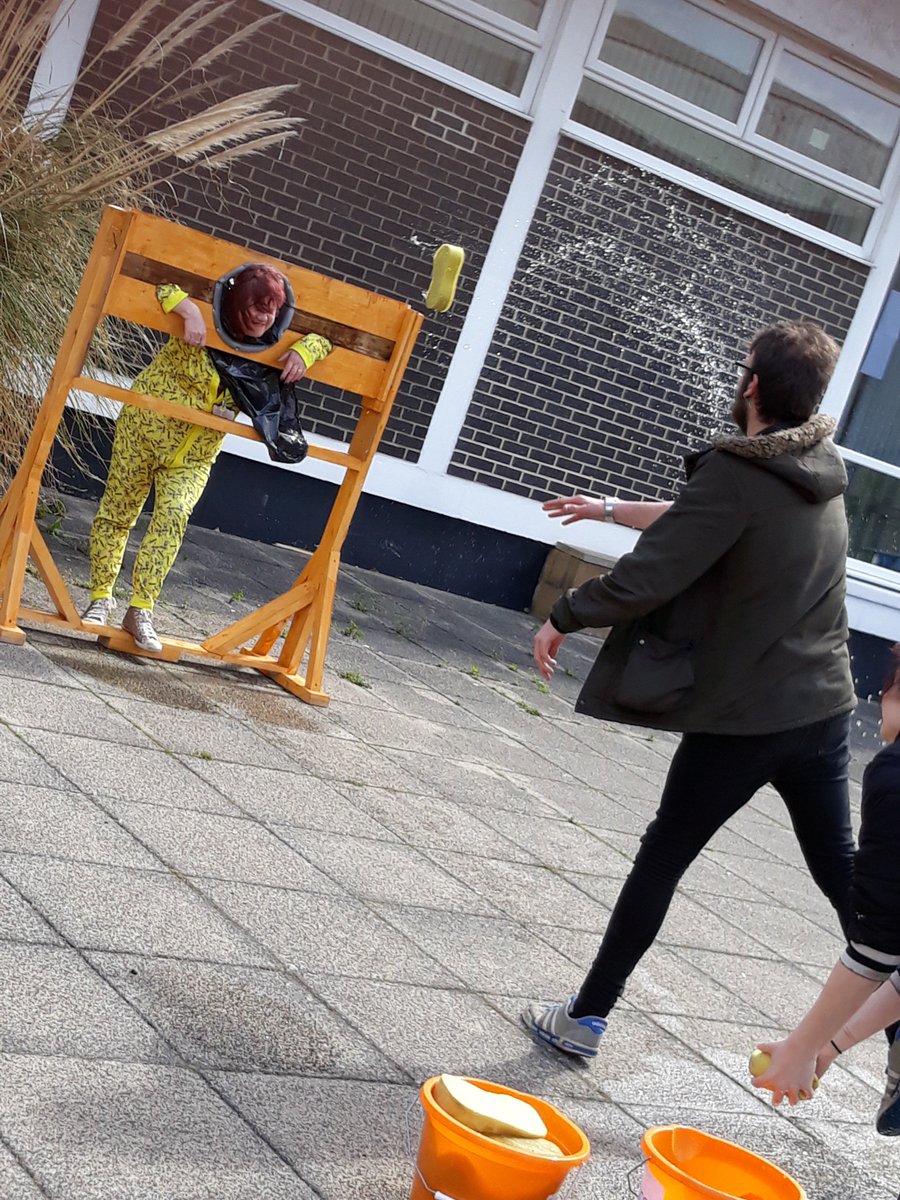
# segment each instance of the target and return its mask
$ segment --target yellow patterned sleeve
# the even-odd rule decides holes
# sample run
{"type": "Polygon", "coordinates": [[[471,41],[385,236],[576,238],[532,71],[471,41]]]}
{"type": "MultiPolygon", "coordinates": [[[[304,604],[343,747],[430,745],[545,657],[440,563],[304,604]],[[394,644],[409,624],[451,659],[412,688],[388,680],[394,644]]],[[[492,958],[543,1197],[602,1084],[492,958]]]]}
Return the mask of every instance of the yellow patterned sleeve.
{"type": "Polygon", "coordinates": [[[311,333],[289,347],[300,356],[307,368],[324,359],[333,349],[332,343],[322,335],[311,333]]]}
{"type": "Polygon", "coordinates": [[[189,294],[175,284],[160,284],[156,290],[157,298],[164,312],[168,314],[183,300],[189,298],[189,294]]]}

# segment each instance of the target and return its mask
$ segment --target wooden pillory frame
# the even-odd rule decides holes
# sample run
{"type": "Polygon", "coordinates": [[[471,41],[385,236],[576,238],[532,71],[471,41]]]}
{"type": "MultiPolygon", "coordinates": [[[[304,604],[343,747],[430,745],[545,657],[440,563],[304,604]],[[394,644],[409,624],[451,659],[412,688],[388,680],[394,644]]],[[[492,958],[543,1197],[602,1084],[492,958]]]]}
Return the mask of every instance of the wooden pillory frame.
{"type": "Polygon", "coordinates": [[[308,456],[341,466],[345,473],[319,545],[290,589],[200,643],[162,636],[163,652],[147,656],[173,662],[185,655],[255,668],[301,699],[322,706],[330,701],[322,683],[341,549],[424,317],[405,304],[136,211],[106,208],[22,463],[0,506],[0,641],[22,644],[26,638],[19,619],[97,635],[104,646],[138,655],[131,636],[118,627],[84,625],[35,519],[42,478],[70,391],[79,391],[141,407],[192,424],[260,441],[252,427],[131,391],[81,374],[92,336],[103,317],[113,316],[170,334],[181,334],[179,317],[162,313],[154,290],[160,282],[179,284],[200,306],[206,320],[208,345],[240,354],[217,337],[210,307],[215,280],[249,261],[266,261],[287,276],[299,306],[280,344],[255,357],[272,365],[296,337],[312,332],[324,334],[335,346],[327,358],[310,369],[308,377],[354,392],[361,398],[361,413],[347,452],[311,445],[308,456]],[[51,612],[22,606],[21,598],[29,555],[55,607],[51,612]],[[277,658],[271,653],[282,632],[285,637],[277,658]],[[305,675],[297,673],[308,649],[305,675]]]}

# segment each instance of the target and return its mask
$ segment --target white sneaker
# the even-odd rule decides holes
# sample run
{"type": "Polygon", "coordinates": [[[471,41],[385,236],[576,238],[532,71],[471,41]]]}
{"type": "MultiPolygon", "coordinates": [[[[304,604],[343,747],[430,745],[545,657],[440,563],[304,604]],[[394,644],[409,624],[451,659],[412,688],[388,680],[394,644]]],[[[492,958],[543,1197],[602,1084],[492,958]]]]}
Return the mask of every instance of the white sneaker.
{"type": "Polygon", "coordinates": [[[131,635],[138,649],[150,652],[161,652],[163,648],[162,643],[154,629],[150,610],[131,606],[127,610],[122,622],[122,628],[131,635]]]}
{"type": "Polygon", "coordinates": [[[116,600],[112,597],[102,597],[92,601],[82,615],[81,619],[84,624],[105,625],[109,624],[109,618],[116,608],[116,600]]]}

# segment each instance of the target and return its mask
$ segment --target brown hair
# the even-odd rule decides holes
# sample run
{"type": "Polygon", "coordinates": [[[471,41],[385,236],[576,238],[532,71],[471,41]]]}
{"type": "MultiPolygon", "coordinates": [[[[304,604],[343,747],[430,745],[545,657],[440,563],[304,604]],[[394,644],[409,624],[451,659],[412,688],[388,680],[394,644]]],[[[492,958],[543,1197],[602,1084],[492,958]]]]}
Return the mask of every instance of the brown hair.
{"type": "Polygon", "coordinates": [[[839,352],[838,344],[818,325],[806,320],[792,321],[782,320],[755,334],[749,348],[752,372],[758,376],[759,406],[762,415],[770,421],[798,424],[808,420],[823,394],[832,374],[839,352]]]}
{"type": "Polygon", "coordinates": [[[281,273],[274,268],[265,264],[254,263],[247,266],[235,274],[232,285],[227,288],[222,303],[222,313],[227,324],[233,333],[242,335],[244,330],[242,314],[254,304],[268,306],[274,303],[277,312],[286,302],[285,282],[281,273]]]}

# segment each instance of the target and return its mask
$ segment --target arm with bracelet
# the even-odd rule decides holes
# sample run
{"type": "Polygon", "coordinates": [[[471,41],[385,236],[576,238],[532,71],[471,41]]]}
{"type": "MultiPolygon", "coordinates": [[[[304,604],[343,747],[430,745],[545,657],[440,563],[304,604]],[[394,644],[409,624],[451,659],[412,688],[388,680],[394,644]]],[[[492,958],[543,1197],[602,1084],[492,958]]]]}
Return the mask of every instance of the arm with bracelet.
{"type": "MultiPolygon", "coordinates": [[[[814,1073],[821,1076],[840,1054],[884,1028],[900,1021],[900,879],[896,867],[900,854],[900,659],[894,646],[892,666],[882,694],[882,738],[888,743],[866,768],[863,783],[862,814],[851,895],[851,917],[846,946],[814,1004],[792,1032],[781,1041],[761,1044],[759,1049],[770,1056],[769,1066],[753,1080],[754,1086],[771,1090],[775,1104],[786,1098],[792,1105],[811,1092],[814,1073]]],[[[896,1099],[900,1080],[900,1042],[891,1048],[888,1076],[892,1097],[885,1096],[881,1109],[896,1099]]],[[[897,1128],[889,1132],[900,1132],[900,1104],[898,1100],[897,1128]]]]}

